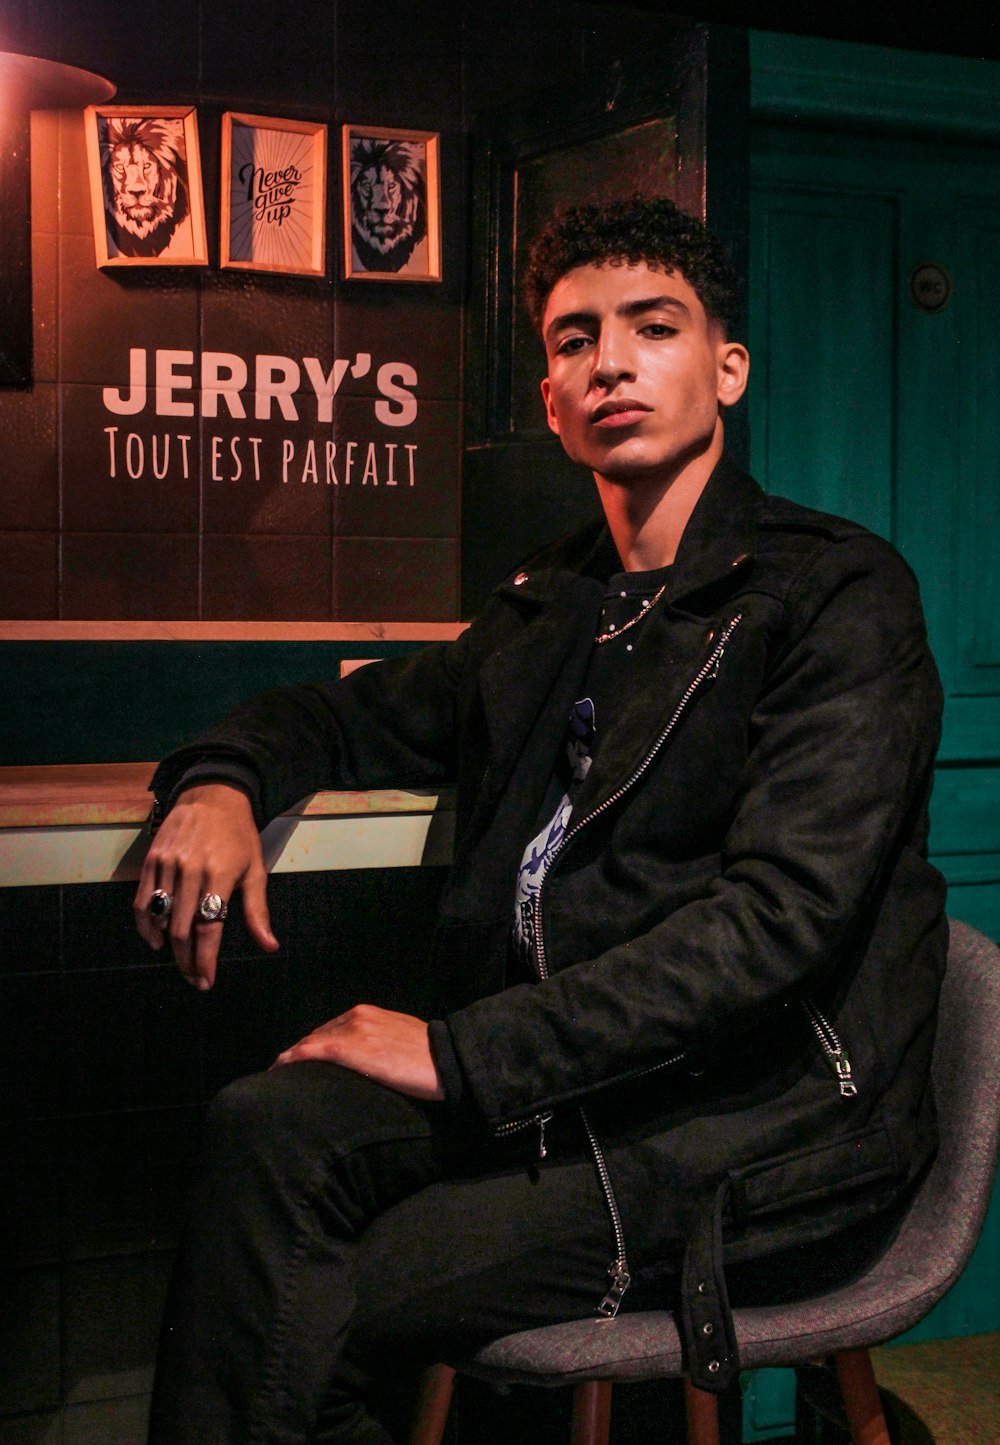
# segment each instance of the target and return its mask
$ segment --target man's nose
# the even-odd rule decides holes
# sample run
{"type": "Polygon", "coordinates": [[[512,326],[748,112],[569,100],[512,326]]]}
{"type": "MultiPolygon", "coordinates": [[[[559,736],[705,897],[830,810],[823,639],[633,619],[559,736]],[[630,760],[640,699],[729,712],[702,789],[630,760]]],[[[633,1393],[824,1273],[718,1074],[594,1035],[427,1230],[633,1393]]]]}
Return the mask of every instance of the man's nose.
{"type": "Polygon", "coordinates": [[[635,363],[628,337],[617,328],[602,328],[592,354],[592,381],[596,384],[610,386],[621,380],[635,378],[635,363]]]}

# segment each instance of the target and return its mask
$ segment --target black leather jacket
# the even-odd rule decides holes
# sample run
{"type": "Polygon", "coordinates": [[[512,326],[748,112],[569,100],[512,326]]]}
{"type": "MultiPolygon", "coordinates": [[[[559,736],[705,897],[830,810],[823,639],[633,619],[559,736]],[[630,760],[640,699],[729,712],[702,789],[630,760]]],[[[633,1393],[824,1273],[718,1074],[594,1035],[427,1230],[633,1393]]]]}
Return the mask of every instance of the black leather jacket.
{"type": "Polygon", "coordinates": [[[740,1260],[822,1237],[883,1207],[914,1178],[934,1151],[933,1111],[927,1088],[937,995],[946,952],[943,880],[927,861],[928,802],[942,701],[912,572],[889,545],[858,526],[771,497],[725,459],[713,475],[687,527],[664,598],[633,634],[640,685],[621,701],[578,796],[568,837],[542,888],[539,923],[542,981],[504,987],[514,882],[592,645],[605,578],[621,566],[602,523],[544,550],[503,584],[460,640],[357,672],[341,683],[266,694],[163,763],[153,784],[168,792],[192,763],[236,768],[250,783],[261,824],[316,787],[436,786],[458,780],[456,856],[438,921],[436,981],[448,1042],[475,1110],[489,1130],[584,1110],[616,1228],[616,1251],[635,1273],[687,1244],[689,1364],[698,1383],[720,1388],[736,1369],[718,1254],[721,1227],[727,1258],[740,1260]]]}

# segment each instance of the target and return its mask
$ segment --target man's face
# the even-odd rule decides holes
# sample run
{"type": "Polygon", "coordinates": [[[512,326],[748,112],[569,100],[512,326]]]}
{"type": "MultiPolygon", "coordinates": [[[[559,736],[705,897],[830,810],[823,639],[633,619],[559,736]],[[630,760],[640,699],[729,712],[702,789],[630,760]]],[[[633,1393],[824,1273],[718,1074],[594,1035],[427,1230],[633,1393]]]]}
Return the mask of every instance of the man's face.
{"type": "Polygon", "coordinates": [[[542,326],[549,372],[541,387],[550,427],[560,438],[569,457],[593,470],[597,478],[620,484],[644,480],[671,482],[689,462],[706,456],[713,463],[723,446],[720,407],[738,400],[746,381],[746,351],[738,344],[725,341],[721,328],[707,317],[701,301],[682,275],[636,265],[586,265],[573,269],[556,283],[547,302],[542,326]]]}

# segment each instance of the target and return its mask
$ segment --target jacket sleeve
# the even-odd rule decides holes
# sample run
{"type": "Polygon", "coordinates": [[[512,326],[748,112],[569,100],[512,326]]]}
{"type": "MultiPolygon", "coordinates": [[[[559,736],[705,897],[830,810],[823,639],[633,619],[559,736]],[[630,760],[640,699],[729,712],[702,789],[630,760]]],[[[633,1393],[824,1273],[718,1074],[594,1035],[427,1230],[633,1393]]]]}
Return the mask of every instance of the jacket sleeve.
{"type": "Polygon", "coordinates": [[[467,1083],[483,1115],[494,1125],[571,1100],[747,1030],[762,1016],[821,984],[866,946],[864,934],[885,904],[882,895],[903,850],[913,852],[917,883],[940,909],[940,878],[921,857],[926,840],[926,801],[939,732],[941,695],[913,576],[894,552],[875,538],[856,536],[821,547],[785,598],[787,626],[747,721],[748,751],[714,881],[703,895],[675,909],[639,937],[628,938],[594,958],[571,963],[546,980],[478,1001],[448,1016],[448,1028],[467,1083]]]}
{"type": "Polygon", "coordinates": [[[453,780],[455,771],[455,694],[465,655],[467,633],[455,642],[436,644],[402,658],[385,660],[356,670],[344,679],[271,690],[249,700],[196,739],[164,758],[150,785],[158,798],[169,803],[182,778],[231,777],[249,793],[259,827],[319,788],[436,787],[453,780]]]}

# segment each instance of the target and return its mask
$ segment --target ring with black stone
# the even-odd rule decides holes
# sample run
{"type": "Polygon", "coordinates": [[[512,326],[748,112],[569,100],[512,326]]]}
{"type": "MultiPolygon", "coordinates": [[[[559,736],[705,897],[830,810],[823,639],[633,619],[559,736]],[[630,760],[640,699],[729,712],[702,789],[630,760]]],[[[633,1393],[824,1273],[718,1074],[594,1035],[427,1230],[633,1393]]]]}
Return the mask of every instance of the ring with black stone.
{"type": "Polygon", "coordinates": [[[148,905],[148,912],[155,918],[166,919],[172,911],[173,897],[163,889],[157,889],[152,893],[148,905]]]}

